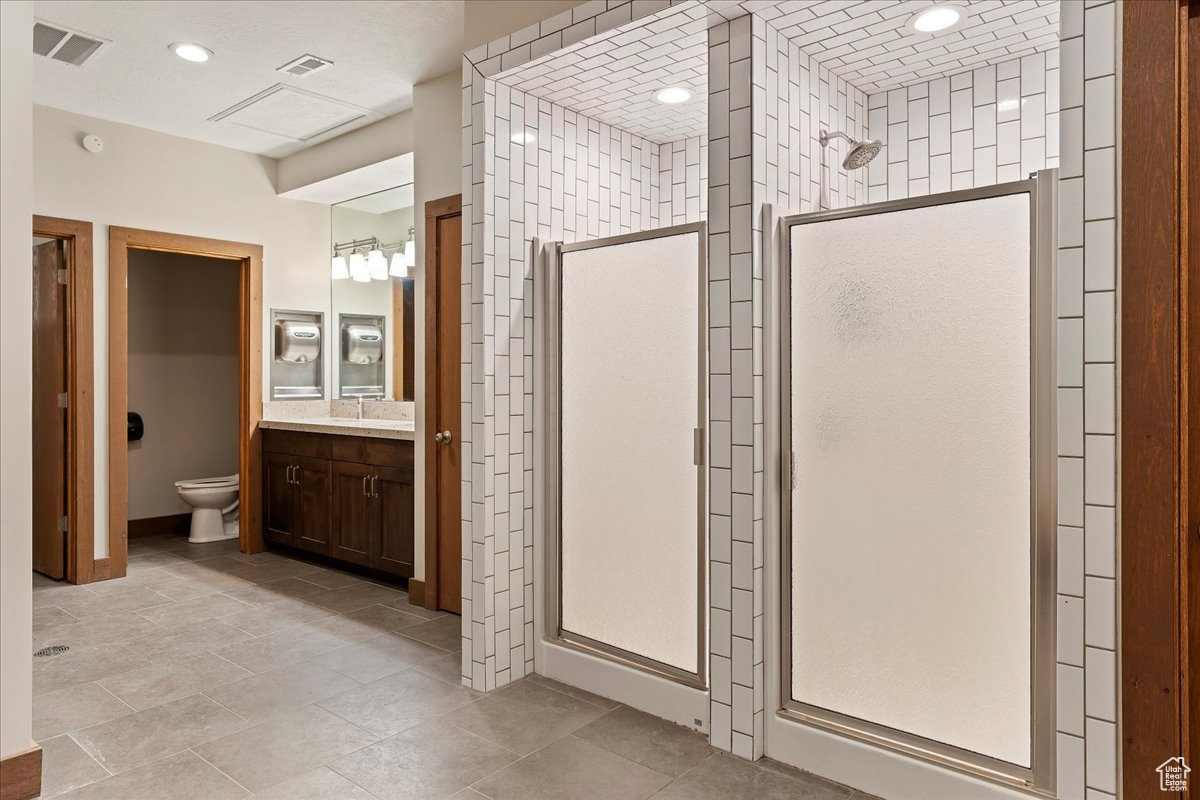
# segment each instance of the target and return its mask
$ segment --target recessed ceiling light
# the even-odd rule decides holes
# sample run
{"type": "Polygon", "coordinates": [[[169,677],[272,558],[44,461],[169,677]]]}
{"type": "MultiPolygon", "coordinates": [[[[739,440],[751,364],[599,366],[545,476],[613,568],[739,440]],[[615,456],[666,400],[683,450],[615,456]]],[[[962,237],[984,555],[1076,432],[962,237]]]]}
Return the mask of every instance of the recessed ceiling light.
{"type": "Polygon", "coordinates": [[[510,138],[513,143],[522,144],[528,144],[533,142],[536,140],[536,136],[532,133],[525,131],[520,131],[513,134],[510,138]]]}
{"type": "Polygon", "coordinates": [[[666,104],[677,104],[685,102],[691,99],[692,94],[688,89],[681,87],[668,87],[658,91],[655,95],[655,98],[658,102],[666,104]]]}
{"type": "Polygon", "coordinates": [[[213,52],[202,46],[194,43],[181,42],[170,45],[169,49],[182,59],[192,62],[201,63],[208,61],[213,52]]]}
{"type": "Polygon", "coordinates": [[[909,20],[908,26],[912,31],[920,33],[927,33],[946,32],[959,26],[966,16],[966,10],[961,6],[949,4],[938,4],[920,11],[909,20]]]}

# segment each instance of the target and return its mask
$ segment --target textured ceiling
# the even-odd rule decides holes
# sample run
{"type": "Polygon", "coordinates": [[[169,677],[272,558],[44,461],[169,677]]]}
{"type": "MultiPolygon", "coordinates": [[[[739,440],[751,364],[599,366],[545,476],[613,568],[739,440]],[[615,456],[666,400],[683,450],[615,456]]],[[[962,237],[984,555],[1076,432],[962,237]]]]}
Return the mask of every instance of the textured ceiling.
{"type": "Polygon", "coordinates": [[[34,103],[274,157],[282,156],[411,107],[412,84],[458,69],[461,62],[462,0],[361,0],[355,3],[320,0],[257,2],[230,0],[154,2],[67,0],[39,0],[33,5],[36,18],[111,40],[81,68],[35,55],[33,87],[34,103]],[[307,139],[327,119],[341,120],[314,105],[310,119],[297,120],[293,111],[283,110],[286,119],[254,119],[252,124],[209,119],[278,84],[284,84],[366,113],[346,113],[345,123],[307,139]],[[334,66],[306,77],[290,77],[275,69],[306,53],[333,60],[334,66]],[[181,41],[196,42],[215,52],[206,64],[187,63],[168,51],[168,44],[181,41]]]}
{"type": "Polygon", "coordinates": [[[708,0],[708,7],[728,19],[754,11],[835,74],[868,94],[948,75],[1058,47],[1059,0],[953,0],[969,10],[965,24],[950,33],[920,33],[907,31],[906,26],[911,16],[933,4],[931,0],[708,0]]]}
{"type": "Polygon", "coordinates": [[[548,55],[498,77],[498,81],[661,144],[707,132],[707,10],[699,3],[679,6],[660,14],[638,20],[588,40],[570,49],[548,55]],[[678,105],[665,105],[653,100],[658,89],[669,86],[684,86],[692,92],[692,100],[678,105]]]}

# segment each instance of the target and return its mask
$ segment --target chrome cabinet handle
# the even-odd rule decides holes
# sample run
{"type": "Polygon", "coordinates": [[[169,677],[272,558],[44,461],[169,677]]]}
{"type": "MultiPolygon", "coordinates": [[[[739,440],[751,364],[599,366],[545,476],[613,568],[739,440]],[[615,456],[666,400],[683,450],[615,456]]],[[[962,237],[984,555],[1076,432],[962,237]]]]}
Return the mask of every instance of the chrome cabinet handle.
{"type": "Polygon", "coordinates": [[[368,485],[368,481],[370,476],[364,475],[363,480],[362,492],[364,496],[369,496],[367,487],[368,485]]]}
{"type": "Polygon", "coordinates": [[[288,465],[287,469],[286,476],[287,483],[294,485],[296,483],[293,471],[296,469],[296,465],[288,465]]]}
{"type": "Polygon", "coordinates": [[[446,430],[444,431],[440,431],[435,434],[435,442],[442,444],[449,444],[452,440],[452,434],[450,430],[446,430]]]}
{"type": "Polygon", "coordinates": [[[375,488],[378,477],[377,475],[371,475],[370,491],[372,497],[378,497],[379,495],[375,488]]]}
{"type": "Polygon", "coordinates": [[[299,478],[299,465],[293,465],[293,485],[300,486],[301,482],[299,478]]]}

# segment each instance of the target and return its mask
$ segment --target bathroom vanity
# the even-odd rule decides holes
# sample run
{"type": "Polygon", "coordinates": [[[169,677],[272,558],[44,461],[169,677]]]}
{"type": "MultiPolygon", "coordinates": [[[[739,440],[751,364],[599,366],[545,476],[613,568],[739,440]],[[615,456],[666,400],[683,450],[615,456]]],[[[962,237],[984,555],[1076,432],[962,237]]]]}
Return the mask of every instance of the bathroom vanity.
{"type": "Polygon", "coordinates": [[[414,445],[411,431],[400,425],[368,427],[355,420],[295,421],[262,421],[263,476],[263,533],[266,541],[334,559],[397,578],[410,578],[413,573],[414,547],[414,445]]]}

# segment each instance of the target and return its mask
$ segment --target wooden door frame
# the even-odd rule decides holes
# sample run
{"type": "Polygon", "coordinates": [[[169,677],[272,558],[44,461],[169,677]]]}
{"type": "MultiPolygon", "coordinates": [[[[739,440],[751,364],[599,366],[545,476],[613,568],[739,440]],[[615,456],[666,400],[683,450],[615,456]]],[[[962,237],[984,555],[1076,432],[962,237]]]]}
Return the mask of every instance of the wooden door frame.
{"type": "MultiPolygon", "coordinates": [[[[1125,799],[1161,797],[1155,769],[1168,758],[1182,755],[1192,768],[1190,797],[1200,796],[1200,689],[1193,676],[1200,671],[1200,539],[1191,538],[1200,526],[1200,391],[1200,289],[1200,219],[1198,209],[1200,118],[1195,80],[1189,86],[1188,75],[1200,61],[1194,49],[1198,18],[1188,19],[1188,0],[1172,2],[1141,2],[1123,4],[1121,127],[1120,395],[1121,771],[1125,799]],[[1187,51],[1190,24],[1194,51],[1187,51]]],[[[1191,0],[1192,15],[1200,4],[1191,0]]]]}
{"type": "Polygon", "coordinates": [[[262,465],[258,423],[262,413],[262,245],[113,226],[109,227],[109,534],[111,577],[124,576],[127,568],[128,460],[127,428],[128,394],[128,255],[130,250],[149,250],[239,261],[239,405],[240,551],[253,554],[264,550],[261,521],[261,487],[262,465]]]}
{"type": "Polygon", "coordinates": [[[66,454],[67,466],[67,545],[65,575],[68,582],[81,584],[103,579],[104,564],[98,567],[94,555],[94,455],[93,226],[91,222],[36,215],[32,218],[33,235],[62,240],[67,252],[67,335],[64,343],[67,351],[67,382],[68,386],[66,454]]]}
{"type": "MultiPolygon", "coordinates": [[[[438,295],[441,277],[438,270],[437,229],[439,219],[462,215],[462,194],[458,194],[425,202],[424,266],[425,288],[425,428],[431,428],[432,414],[438,398],[437,355],[440,351],[438,328],[438,295]]],[[[439,559],[437,515],[438,489],[436,450],[427,440],[425,450],[425,530],[424,581],[410,580],[410,594],[413,602],[433,611],[439,609],[439,559]]],[[[461,292],[461,285],[450,287],[452,291],[461,292]]],[[[462,535],[458,530],[453,535],[462,535]]]]}

